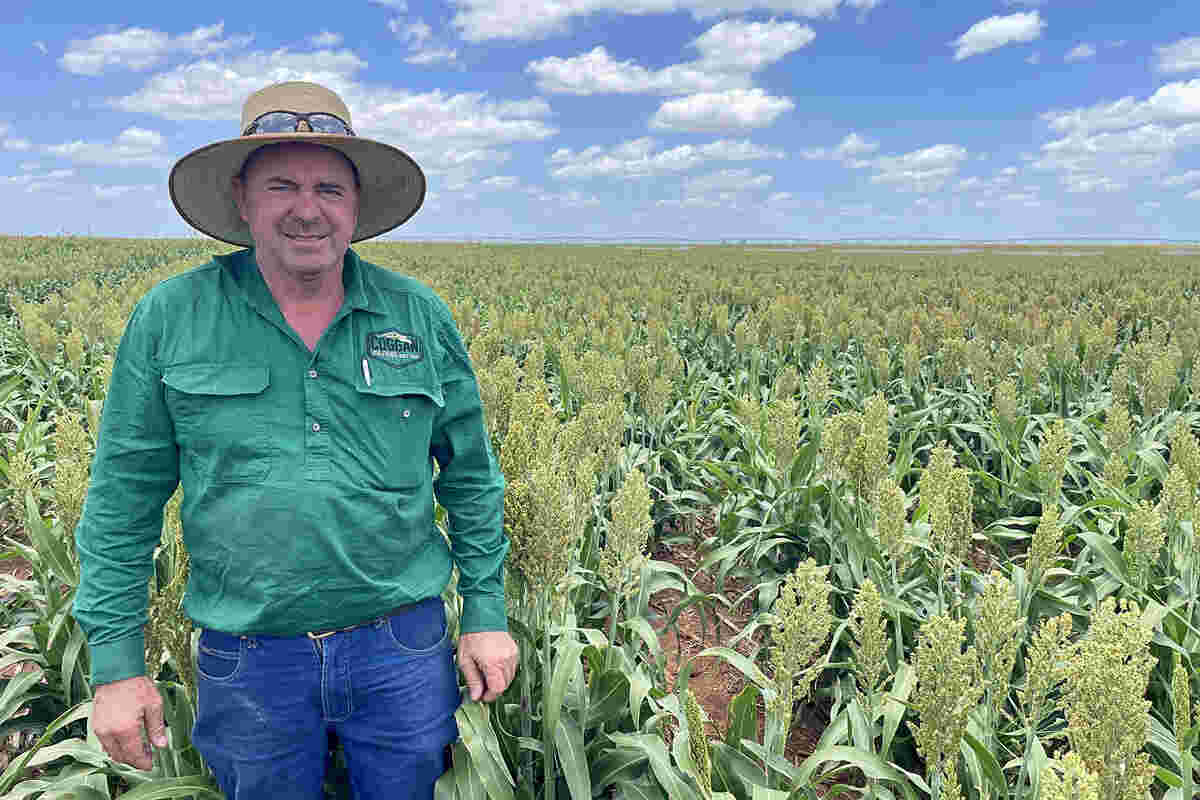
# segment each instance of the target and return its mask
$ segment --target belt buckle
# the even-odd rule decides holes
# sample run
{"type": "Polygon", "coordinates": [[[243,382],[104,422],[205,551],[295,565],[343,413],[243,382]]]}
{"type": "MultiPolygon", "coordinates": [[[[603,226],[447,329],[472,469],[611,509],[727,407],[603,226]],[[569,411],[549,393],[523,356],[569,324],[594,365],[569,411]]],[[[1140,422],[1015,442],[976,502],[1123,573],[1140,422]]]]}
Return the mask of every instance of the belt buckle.
{"type": "Polygon", "coordinates": [[[307,632],[308,637],[313,640],[320,640],[328,637],[340,631],[336,630],[331,630],[319,633],[307,632]]]}

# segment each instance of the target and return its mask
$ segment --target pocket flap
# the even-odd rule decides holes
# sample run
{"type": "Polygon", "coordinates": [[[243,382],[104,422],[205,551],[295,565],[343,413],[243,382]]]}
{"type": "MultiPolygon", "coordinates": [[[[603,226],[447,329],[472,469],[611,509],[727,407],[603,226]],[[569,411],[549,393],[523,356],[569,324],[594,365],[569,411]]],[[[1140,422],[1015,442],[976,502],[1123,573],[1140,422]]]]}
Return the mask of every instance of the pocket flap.
{"type": "Polygon", "coordinates": [[[386,397],[392,397],[408,395],[417,395],[426,397],[432,401],[437,407],[441,408],[445,406],[444,396],[440,386],[436,387],[412,383],[387,383],[374,381],[368,386],[359,381],[358,392],[386,397]]]}
{"type": "Polygon", "coordinates": [[[187,394],[226,396],[259,394],[269,386],[269,367],[262,365],[215,363],[194,363],[169,367],[164,370],[163,382],[172,388],[187,394]]]}

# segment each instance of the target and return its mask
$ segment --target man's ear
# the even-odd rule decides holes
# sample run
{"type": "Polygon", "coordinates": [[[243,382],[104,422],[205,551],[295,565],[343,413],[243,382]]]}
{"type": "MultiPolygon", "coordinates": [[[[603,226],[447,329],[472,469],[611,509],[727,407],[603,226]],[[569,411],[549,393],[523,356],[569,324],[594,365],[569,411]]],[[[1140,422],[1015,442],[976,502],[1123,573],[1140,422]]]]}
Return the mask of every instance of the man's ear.
{"type": "Polygon", "coordinates": [[[240,177],[235,175],[231,179],[231,186],[233,202],[241,219],[248,224],[249,222],[245,208],[245,200],[244,195],[245,187],[244,183],[240,177]]]}

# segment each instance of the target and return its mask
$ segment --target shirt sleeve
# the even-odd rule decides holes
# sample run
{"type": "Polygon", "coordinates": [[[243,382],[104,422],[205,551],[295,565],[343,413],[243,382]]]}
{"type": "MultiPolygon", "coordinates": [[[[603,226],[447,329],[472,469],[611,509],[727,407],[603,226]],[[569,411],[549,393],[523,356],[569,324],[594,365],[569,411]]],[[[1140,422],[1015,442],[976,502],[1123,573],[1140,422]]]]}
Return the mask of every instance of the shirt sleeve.
{"type": "Polygon", "coordinates": [[[431,449],[440,469],[433,487],[438,500],[448,512],[452,556],[459,570],[458,592],[463,597],[463,611],[460,626],[461,633],[508,630],[504,588],[503,566],[509,543],[503,531],[503,503],[505,483],[491,448],[484,421],[478,385],[465,346],[448,310],[443,308],[439,336],[439,372],[445,403],[435,419],[431,449]]]}
{"type": "Polygon", "coordinates": [[[164,505],[179,482],[178,452],[172,423],[165,405],[162,375],[154,357],[154,345],[161,327],[156,321],[145,298],[134,311],[122,335],[104,405],[87,496],[75,537],[81,572],[72,612],[86,635],[90,649],[93,686],[145,674],[144,627],[148,619],[148,582],[153,570],[153,553],[161,538],[164,505]]]}

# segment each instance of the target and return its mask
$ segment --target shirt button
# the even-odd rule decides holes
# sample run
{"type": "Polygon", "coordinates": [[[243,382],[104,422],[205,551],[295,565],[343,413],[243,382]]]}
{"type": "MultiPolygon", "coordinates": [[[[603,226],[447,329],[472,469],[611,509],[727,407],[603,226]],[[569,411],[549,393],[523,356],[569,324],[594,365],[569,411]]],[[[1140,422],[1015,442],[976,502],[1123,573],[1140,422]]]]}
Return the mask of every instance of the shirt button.
{"type": "Polygon", "coordinates": [[[312,425],[312,431],[315,432],[319,432],[320,430],[320,424],[315,422],[312,425]]]}
{"type": "Polygon", "coordinates": [[[308,372],[308,377],[311,378],[317,378],[318,372],[314,369],[310,369],[308,372]]]}
{"type": "Polygon", "coordinates": [[[405,409],[402,414],[403,417],[407,418],[411,415],[411,411],[409,409],[405,409]]]}

